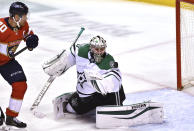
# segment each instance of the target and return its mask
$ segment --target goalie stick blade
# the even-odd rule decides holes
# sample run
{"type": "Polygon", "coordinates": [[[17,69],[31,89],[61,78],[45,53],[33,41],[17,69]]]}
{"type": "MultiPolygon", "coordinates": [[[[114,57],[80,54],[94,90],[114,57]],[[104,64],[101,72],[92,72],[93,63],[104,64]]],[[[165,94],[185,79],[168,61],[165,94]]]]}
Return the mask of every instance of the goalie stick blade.
{"type": "Polygon", "coordinates": [[[35,109],[33,110],[32,111],[33,115],[38,118],[42,119],[42,118],[46,117],[46,114],[45,114],[41,112],[36,109],[35,109]]]}

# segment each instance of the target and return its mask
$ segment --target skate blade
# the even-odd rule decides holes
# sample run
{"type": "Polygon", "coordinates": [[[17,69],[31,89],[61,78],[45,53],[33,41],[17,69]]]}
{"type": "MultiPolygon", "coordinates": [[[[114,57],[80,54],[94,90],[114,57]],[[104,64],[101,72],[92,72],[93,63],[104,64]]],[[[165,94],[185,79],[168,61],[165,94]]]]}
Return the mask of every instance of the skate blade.
{"type": "Polygon", "coordinates": [[[25,128],[20,128],[12,126],[4,125],[0,127],[0,131],[27,131],[27,129],[25,128]]]}

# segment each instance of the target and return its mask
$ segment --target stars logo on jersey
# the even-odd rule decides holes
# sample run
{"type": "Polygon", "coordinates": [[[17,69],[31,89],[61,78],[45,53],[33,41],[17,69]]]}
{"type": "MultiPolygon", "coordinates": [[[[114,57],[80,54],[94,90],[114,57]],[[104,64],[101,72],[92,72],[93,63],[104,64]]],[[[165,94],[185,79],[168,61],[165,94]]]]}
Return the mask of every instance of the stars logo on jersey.
{"type": "Polygon", "coordinates": [[[87,82],[84,72],[77,72],[78,82],[83,89],[83,86],[84,82],[87,82]]]}

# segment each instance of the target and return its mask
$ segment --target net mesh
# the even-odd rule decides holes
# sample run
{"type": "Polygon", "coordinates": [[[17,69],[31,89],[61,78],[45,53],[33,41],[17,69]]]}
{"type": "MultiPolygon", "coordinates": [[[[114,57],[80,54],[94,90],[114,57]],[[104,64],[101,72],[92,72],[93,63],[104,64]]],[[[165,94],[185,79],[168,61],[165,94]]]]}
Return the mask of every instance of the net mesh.
{"type": "Polygon", "coordinates": [[[182,77],[182,84],[184,87],[193,86],[194,84],[194,4],[187,3],[185,2],[181,2],[180,5],[180,15],[181,31],[181,67],[182,73],[181,71],[182,77]]]}

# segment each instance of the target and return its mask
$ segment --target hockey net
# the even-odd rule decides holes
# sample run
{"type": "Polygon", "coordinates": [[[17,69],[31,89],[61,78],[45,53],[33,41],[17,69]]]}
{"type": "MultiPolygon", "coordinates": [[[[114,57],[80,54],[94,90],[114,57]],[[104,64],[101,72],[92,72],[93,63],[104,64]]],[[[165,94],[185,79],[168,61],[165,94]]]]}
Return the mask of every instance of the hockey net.
{"type": "Polygon", "coordinates": [[[178,90],[182,90],[183,88],[188,87],[194,86],[194,0],[177,0],[176,3],[176,26],[177,54],[177,88],[178,90]]]}

